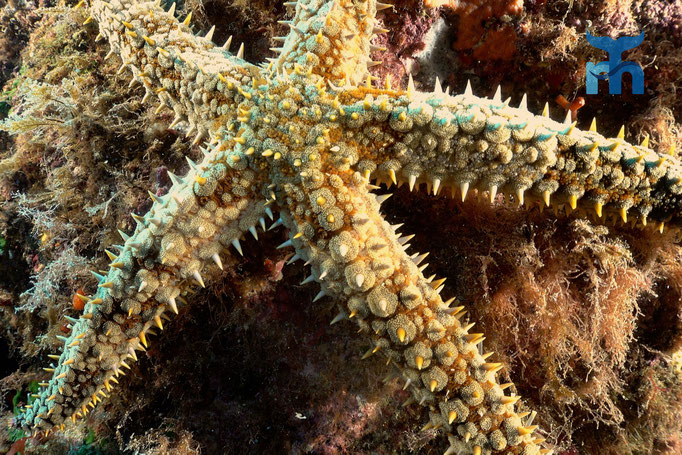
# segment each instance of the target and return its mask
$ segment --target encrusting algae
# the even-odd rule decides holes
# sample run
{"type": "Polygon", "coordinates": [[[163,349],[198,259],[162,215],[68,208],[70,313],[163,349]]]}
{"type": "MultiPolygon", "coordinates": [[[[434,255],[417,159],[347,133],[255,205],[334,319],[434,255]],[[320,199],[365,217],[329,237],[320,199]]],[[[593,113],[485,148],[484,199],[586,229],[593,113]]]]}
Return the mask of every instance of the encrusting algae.
{"type": "Polygon", "coordinates": [[[245,234],[257,240],[268,219],[287,228],[289,237],[278,249],[295,249],[290,261],[303,260],[311,271],[301,284],[318,283],[321,290],[311,301],[330,297],[343,307],[333,322],[350,318],[371,343],[363,358],[378,357],[393,367],[404,389],[411,393],[406,405],[415,403],[428,409],[426,428],[447,434],[446,454],[552,454],[538,428],[536,412],[519,411],[520,402],[512,383],[497,380],[504,365],[481,348],[484,338],[465,317],[465,306],[441,298],[445,279],[424,276],[426,254],[408,251],[413,236],[398,234],[399,226],[386,223],[379,208],[390,196],[373,194],[375,183],[425,189],[428,194],[448,193],[463,203],[471,193],[484,194],[492,204],[500,194],[517,206],[550,208],[568,215],[663,232],[679,229],[682,169],[676,156],[650,150],[648,141],[634,146],[624,140],[624,130],[611,139],[598,134],[594,121],[588,131],[579,130],[569,116],[563,124],[549,118],[547,107],[539,117],[527,111],[525,95],[519,107],[511,107],[499,88],[491,100],[474,96],[469,86],[462,95],[451,96],[437,81],[433,92],[418,92],[411,76],[405,90],[392,87],[390,78],[378,86],[369,73],[372,36],[386,32],[374,21],[378,10],[390,7],[374,1],[301,1],[288,4],[296,12],[276,58],[257,66],[245,61],[243,44],[232,54],[230,39],[222,48],[212,44],[213,28],[202,38],[191,34],[189,16],[181,22],[174,17],[175,3],[166,11],[157,2],[93,1],[86,24],[94,22],[110,47],[109,57],[121,59],[120,73],[132,73],[132,82],[144,86],[144,102],[158,101],[158,111],[173,110],[172,128],[184,122],[194,144],[205,145],[200,163],[188,159],[189,172],[181,177],[168,173],[171,183],[165,195],[149,194],[153,203],[144,216],[133,214],[137,226],[132,234],[120,233],[124,242],[107,251],[109,270],[95,274],[98,291],[88,298],[80,318],[68,318],[71,333],[58,336],[64,346],[45,370],[53,375],[14,421],[18,427],[47,434],[86,417],[97,404],[114,393],[120,377],[147,347],[150,334],[163,330],[169,314],[193,302],[189,294],[220,274],[227,250],[242,255],[245,234]]]}

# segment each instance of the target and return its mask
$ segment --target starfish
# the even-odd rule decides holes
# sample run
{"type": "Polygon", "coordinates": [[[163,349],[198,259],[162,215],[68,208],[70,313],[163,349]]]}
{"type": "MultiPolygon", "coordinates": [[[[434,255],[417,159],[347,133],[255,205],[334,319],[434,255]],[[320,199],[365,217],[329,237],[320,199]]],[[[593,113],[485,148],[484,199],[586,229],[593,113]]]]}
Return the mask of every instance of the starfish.
{"type": "Polygon", "coordinates": [[[47,433],[84,417],[117,386],[118,378],[147,344],[147,338],[187,301],[184,297],[223,268],[221,257],[230,248],[242,255],[241,237],[249,232],[256,237],[268,218],[288,229],[289,239],[277,248],[294,248],[293,260],[305,260],[312,272],[302,283],[317,283],[321,289],[313,301],[326,297],[338,300],[345,310],[335,318],[354,320],[372,345],[362,358],[377,357],[393,365],[418,404],[428,409],[428,428],[442,428],[448,439],[447,453],[549,455],[532,422],[534,414],[518,412],[520,397],[504,393],[513,383],[500,384],[496,375],[503,364],[488,361],[493,354],[481,351],[484,334],[470,332],[474,324],[460,323],[465,308],[441,297],[444,279],[423,276],[425,254],[407,253],[411,236],[402,235],[381,216],[380,205],[389,195],[374,195],[375,182],[421,188],[435,195],[446,189],[463,202],[469,192],[487,193],[492,202],[500,192],[520,206],[551,207],[570,214],[657,228],[681,225],[682,168],[675,157],[650,150],[647,141],[637,146],[625,143],[622,131],[615,139],[601,136],[594,123],[588,132],[579,130],[568,116],[564,123],[529,113],[524,100],[517,109],[502,99],[500,90],[490,99],[476,97],[470,91],[452,97],[437,81],[433,92],[417,92],[410,76],[406,89],[392,88],[389,80],[377,87],[369,73],[372,35],[385,31],[376,27],[376,12],[389,6],[370,0],[303,0],[287,3],[296,10],[276,59],[258,66],[243,60],[243,44],[235,54],[212,43],[213,28],[203,38],[191,34],[189,16],[182,22],[155,2],[93,0],[87,23],[96,19],[102,36],[123,62],[120,67],[145,87],[145,101],[154,97],[176,113],[171,126],[186,122],[196,144],[207,143],[201,163],[189,161],[190,171],[183,178],[170,174],[174,185],[165,196],[150,195],[154,204],[145,216],[133,215],[138,226],[110,256],[111,264],[106,276],[95,273],[99,286],[79,318],[70,318],[71,334],[62,338],[64,348],[47,371],[52,374],[34,400],[16,419],[17,426],[47,433]]]}

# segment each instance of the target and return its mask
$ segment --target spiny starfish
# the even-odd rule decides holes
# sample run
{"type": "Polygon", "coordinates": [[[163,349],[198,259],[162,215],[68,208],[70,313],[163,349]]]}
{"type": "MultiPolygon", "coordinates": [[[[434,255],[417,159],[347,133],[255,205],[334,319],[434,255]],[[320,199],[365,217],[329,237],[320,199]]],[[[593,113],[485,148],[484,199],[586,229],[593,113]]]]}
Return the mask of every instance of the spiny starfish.
{"type": "Polygon", "coordinates": [[[469,333],[473,325],[459,323],[464,309],[440,298],[444,279],[424,278],[424,254],[406,254],[410,236],[400,236],[382,217],[378,207],[388,196],[375,196],[369,179],[418,189],[423,183],[433,195],[446,188],[463,201],[469,191],[488,192],[491,201],[501,192],[520,205],[553,206],[568,213],[591,214],[599,221],[614,217],[664,229],[665,224],[680,226],[682,169],[675,158],[649,150],[647,142],[634,147],[619,137],[607,139],[595,131],[579,131],[573,123],[561,123],[527,112],[524,100],[518,109],[502,101],[499,89],[491,100],[473,96],[470,90],[452,97],[437,84],[433,92],[418,93],[410,77],[406,90],[374,86],[369,72],[372,34],[384,31],[375,27],[377,10],[388,7],[373,0],[304,0],[288,3],[296,12],[277,58],[259,67],[243,60],[243,47],[234,55],[229,52],[230,39],[221,49],[211,42],[213,29],[200,38],[190,33],[189,17],[182,23],[155,2],[93,0],[90,12],[112,52],[146,89],[145,99],[156,97],[175,112],[174,125],[186,121],[195,143],[209,141],[203,160],[181,178],[171,174],[173,185],[167,196],[157,197],[145,217],[134,215],[138,227],[113,254],[107,276],[98,275],[98,292],[89,298],[82,317],[69,319],[73,326],[55,365],[45,369],[54,375],[16,421],[17,425],[46,433],[85,416],[118,382],[117,378],[147,345],[147,335],[167,319],[190,289],[222,269],[221,254],[231,247],[242,253],[240,239],[247,231],[257,238],[257,225],[265,229],[265,218],[280,214],[273,226],[285,225],[291,236],[280,248],[294,247],[295,257],[311,265],[311,274],[302,283],[316,282],[322,287],[315,300],[328,296],[340,301],[345,309],[337,318],[352,318],[372,343],[364,357],[380,357],[394,365],[416,403],[428,408],[428,427],[442,428],[449,438],[448,453],[547,455],[532,419],[516,411],[519,396],[503,392],[512,384],[499,384],[496,377],[503,364],[487,361],[493,353],[481,353],[482,333],[469,333]]]}

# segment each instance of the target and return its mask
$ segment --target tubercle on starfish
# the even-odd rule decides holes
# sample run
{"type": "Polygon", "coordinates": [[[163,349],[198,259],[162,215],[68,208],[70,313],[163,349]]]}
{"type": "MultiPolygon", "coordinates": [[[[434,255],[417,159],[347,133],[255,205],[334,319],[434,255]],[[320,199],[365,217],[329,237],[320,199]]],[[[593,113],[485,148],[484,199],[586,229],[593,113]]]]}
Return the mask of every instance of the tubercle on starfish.
{"type": "Polygon", "coordinates": [[[597,133],[595,120],[588,131],[577,130],[568,113],[563,123],[550,120],[546,106],[542,116],[535,116],[527,111],[525,94],[518,109],[509,107],[509,100],[502,101],[499,87],[491,100],[473,96],[469,86],[463,95],[447,96],[437,80],[433,93],[416,93],[410,79],[407,96],[387,107],[388,98],[379,92],[344,108],[347,127],[352,130],[359,150],[357,169],[380,182],[400,185],[407,182],[411,189],[425,183],[429,193],[437,194],[443,188],[450,187],[453,199],[458,195],[464,201],[469,191],[487,192],[492,203],[498,193],[503,193],[518,205],[551,207],[569,214],[577,210],[581,216],[592,215],[598,221],[621,222],[646,226],[651,220],[662,233],[666,224],[678,227],[681,221],[682,170],[672,148],[667,154],[660,154],[648,148],[648,137],[637,147],[624,142],[624,126],[616,138],[607,138],[597,133]],[[387,114],[382,117],[367,112],[369,107],[378,105],[387,114]]]}
{"type": "Polygon", "coordinates": [[[394,367],[417,403],[429,408],[428,426],[445,429],[450,443],[447,453],[547,454],[530,416],[514,411],[519,396],[506,396],[495,375],[503,365],[486,361],[493,354],[479,352],[484,336],[459,323],[464,309],[440,298],[444,280],[423,277],[425,254],[407,255],[409,236],[401,236],[382,217],[378,206],[387,196],[373,196],[370,178],[415,187],[424,182],[434,194],[448,185],[464,199],[470,190],[510,194],[520,206],[535,201],[572,210],[593,210],[600,219],[614,213],[627,222],[629,212],[644,225],[649,220],[678,226],[680,221],[681,168],[675,158],[626,143],[621,136],[607,140],[594,131],[585,132],[502,102],[499,91],[491,101],[467,93],[452,97],[437,86],[433,93],[419,93],[410,79],[407,90],[374,87],[368,72],[371,33],[383,31],[375,27],[376,1],[312,0],[295,2],[295,16],[279,57],[266,66],[254,66],[242,60],[243,47],[236,56],[211,44],[212,31],[200,39],[155,2],[94,1],[91,10],[103,35],[146,91],[177,113],[173,125],[185,120],[198,143],[208,136],[210,144],[201,163],[190,162],[191,171],[183,178],[172,176],[173,186],[165,197],[152,196],[154,204],[145,217],[135,216],[138,226],[116,254],[107,252],[112,262],[106,275],[98,275],[98,291],[88,300],[81,318],[71,318],[72,330],[55,365],[45,369],[53,374],[30,407],[17,417],[17,425],[48,432],[85,416],[112,388],[156,328],[162,330],[167,311],[175,312],[190,288],[222,270],[220,255],[229,247],[241,252],[240,238],[249,231],[257,239],[256,225],[265,228],[265,217],[274,218],[272,207],[281,211],[276,223],[288,227],[291,236],[281,247],[292,246],[313,271],[303,283],[318,282],[322,289],[315,300],[327,295],[345,302],[345,311],[334,320],[351,318],[370,336],[372,345],[363,358],[381,354],[394,367]]]}

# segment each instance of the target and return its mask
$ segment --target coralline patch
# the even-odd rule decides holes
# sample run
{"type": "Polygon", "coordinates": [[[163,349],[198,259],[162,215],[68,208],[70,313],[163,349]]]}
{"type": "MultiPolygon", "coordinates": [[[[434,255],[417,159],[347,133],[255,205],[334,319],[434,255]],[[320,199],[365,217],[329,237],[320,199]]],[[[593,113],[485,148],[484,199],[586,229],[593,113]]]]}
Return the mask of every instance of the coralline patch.
{"type": "Polygon", "coordinates": [[[514,26],[510,23],[513,17],[518,17],[523,11],[523,2],[518,0],[469,1],[427,0],[424,6],[432,8],[444,7],[460,18],[457,36],[452,46],[455,51],[463,51],[473,50],[470,57],[475,61],[510,60],[515,56],[516,32],[514,26]],[[495,26],[490,25],[491,20],[501,22],[495,26]]]}
{"type": "Polygon", "coordinates": [[[655,2],[643,2],[634,7],[635,12],[643,20],[654,26],[659,33],[669,36],[679,45],[682,40],[682,6],[678,3],[670,3],[670,4],[655,2]]]}
{"type": "Polygon", "coordinates": [[[378,25],[383,29],[390,30],[390,33],[379,34],[374,38],[373,43],[378,49],[371,54],[373,61],[370,72],[381,81],[389,77],[396,82],[403,80],[409,74],[417,74],[418,68],[411,58],[428,44],[424,40],[439,16],[438,10],[426,9],[420,2],[412,0],[394,2],[392,8],[385,10],[378,20],[378,25]]]}

